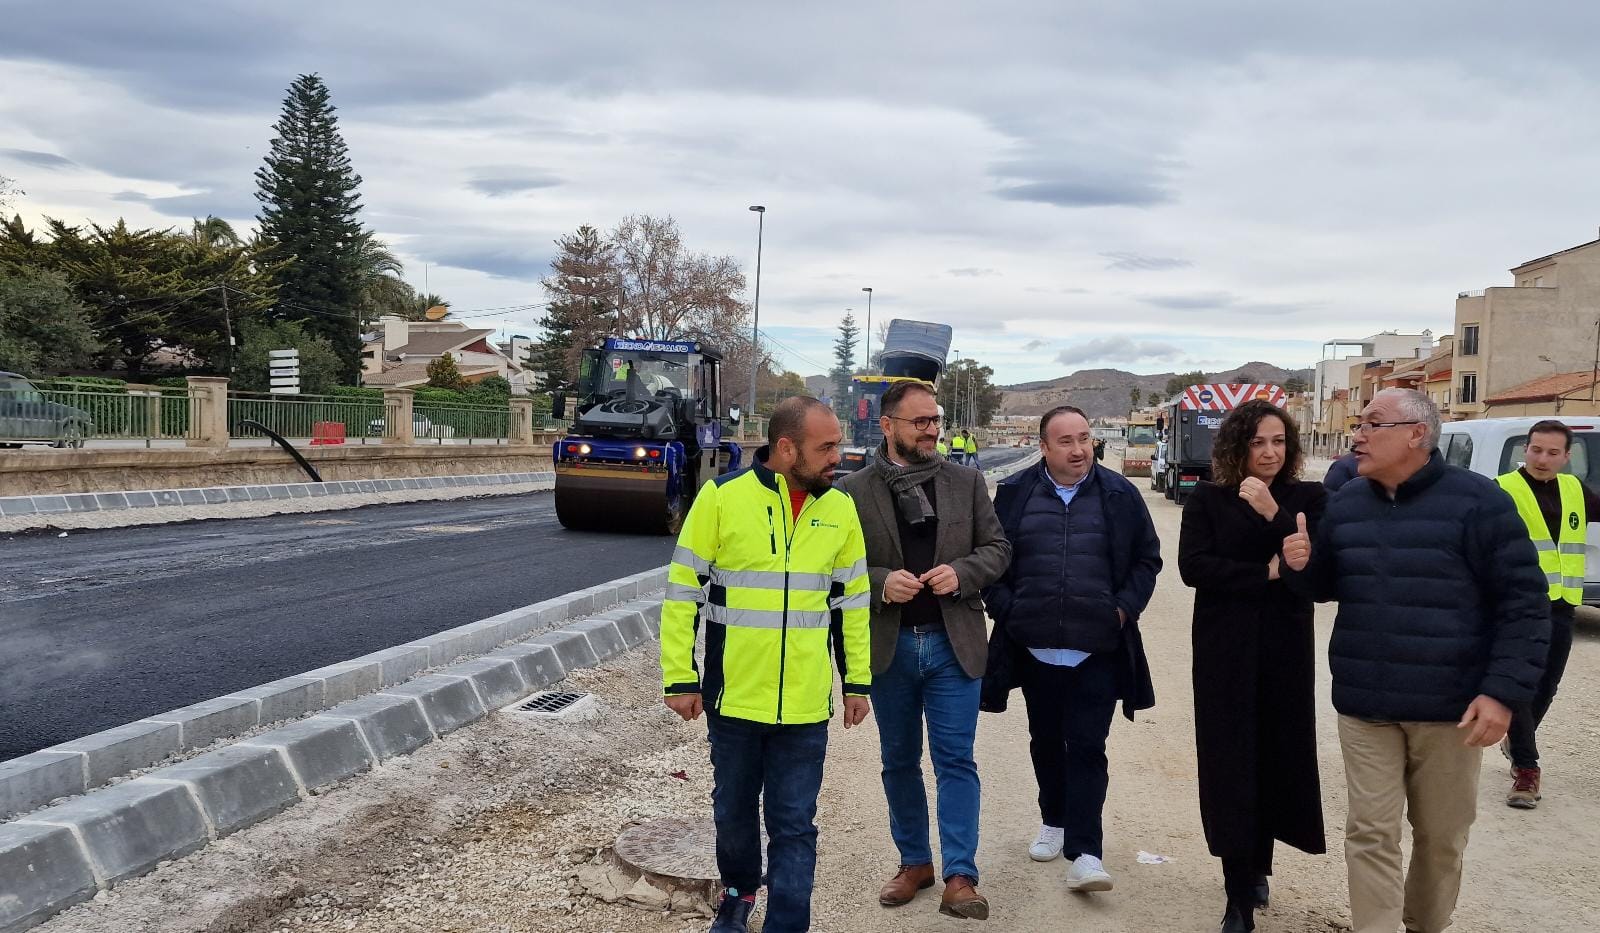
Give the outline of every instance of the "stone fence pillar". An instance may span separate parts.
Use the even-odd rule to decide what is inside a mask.
[[[228,392],[229,379],[222,377],[198,376],[187,376],[189,398],[189,429],[185,441],[188,447],[225,448],[229,445]]]
[[[534,430],[533,426],[534,402],[531,398],[511,398],[510,403],[510,419],[508,429],[508,443],[512,446],[528,446],[534,443]]]
[[[385,425],[382,443],[386,444],[415,445],[415,426],[413,408],[414,393],[411,389],[388,388],[384,389]]]

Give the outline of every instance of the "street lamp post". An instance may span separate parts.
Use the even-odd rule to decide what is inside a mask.
[[[870,376],[872,368],[871,342],[872,338],[871,311],[873,292],[873,287],[863,287],[861,290],[867,293],[868,299],[866,322],[866,374]]]
[[[747,209],[758,214],[758,247],[752,335],[752,346],[751,369],[749,387],[749,411],[746,417],[754,417],[756,412],[756,396],[757,374],[760,362],[759,345],[759,312],[762,246],[764,227],[764,213],[766,209],[763,205],[752,205]]]
[[[960,351],[955,349],[954,353],[956,361],[952,403],[951,418],[948,428],[953,432],[959,426],[961,391],[961,384]]]

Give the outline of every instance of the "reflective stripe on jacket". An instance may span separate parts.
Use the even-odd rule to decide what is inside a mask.
[[[661,620],[661,656],[665,694],[701,693],[706,707],[725,716],[771,724],[801,724],[825,721],[832,716],[833,665],[837,663],[845,695],[867,696],[870,684],[870,588],[863,535],[852,499],[835,489],[808,498],[795,518],[785,477],[766,468],[764,447],[751,468],[717,478],[700,490],[686,518],[670,567]],[[705,623],[704,665],[696,665],[695,640],[701,621]]]
[[[1558,542],[1551,539],[1547,523],[1532,488],[1518,470],[1497,477],[1498,484],[1510,494],[1538,552],[1540,566],[1549,585],[1549,597],[1552,602],[1564,601],[1575,606],[1582,604],[1586,565],[1587,522],[1582,486],[1576,475],[1562,474],[1557,475],[1562,518]]]

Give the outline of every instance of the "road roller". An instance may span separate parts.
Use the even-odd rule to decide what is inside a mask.
[[[558,521],[568,529],[676,534],[697,491],[714,477],[741,468],[742,452],[738,444],[724,438],[720,408],[720,352],[697,342],[607,338],[602,346],[582,351],[577,382],[553,398],[552,416],[563,419],[571,401],[572,432],[554,444],[555,502]],[[732,407],[728,418],[736,423],[741,413]]]

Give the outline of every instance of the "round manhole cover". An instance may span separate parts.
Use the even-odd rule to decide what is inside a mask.
[[[638,870],[661,876],[700,881],[716,881],[720,877],[716,861],[716,835],[714,825],[710,819],[698,820],[669,816],[635,826],[625,831],[617,840],[614,849],[615,855],[624,863]]]

